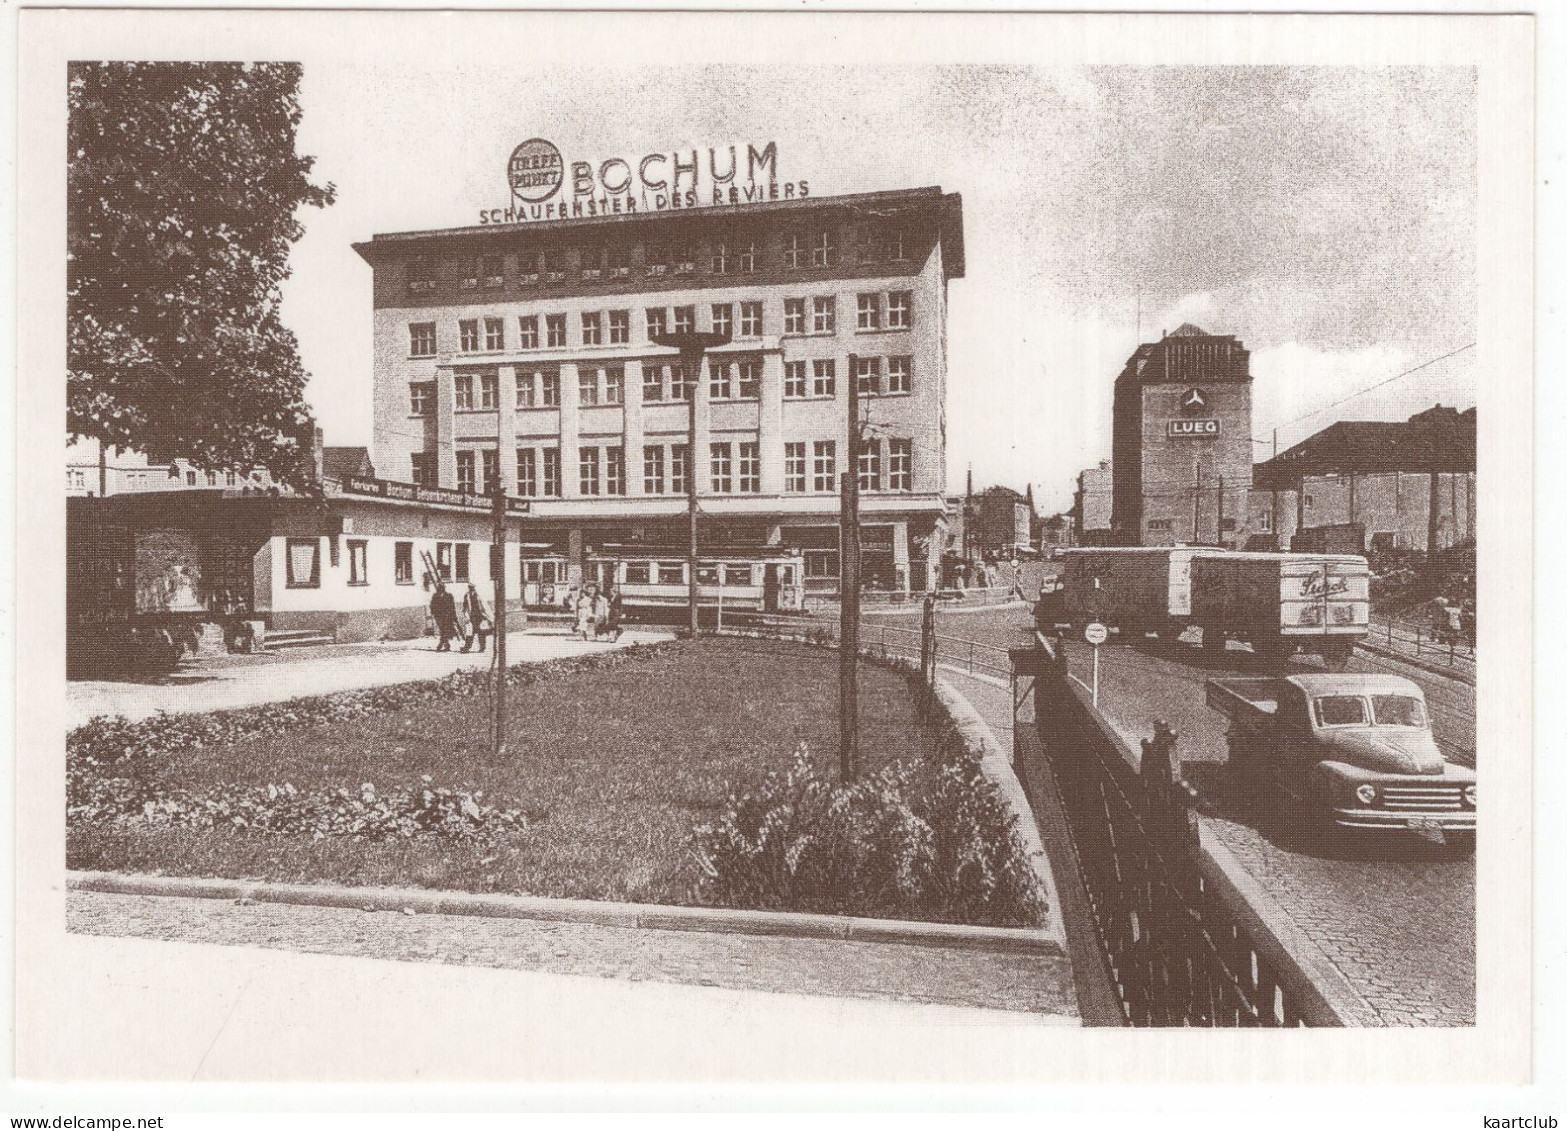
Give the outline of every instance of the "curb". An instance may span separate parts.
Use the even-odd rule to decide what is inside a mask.
[[[1065,958],[1065,949],[1057,937],[1044,930],[863,919],[837,915],[638,904],[390,888],[353,888],[334,885],[300,885],[98,872],[66,873],[67,890],[113,894],[194,898],[423,914],[540,920],[635,929],[687,931],[883,943]]]
[[[1356,643],[1356,649],[1426,671],[1434,675],[1445,677],[1457,682],[1472,686],[1476,686],[1476,677],[1455,667],[1437,665],[1403,653],[1376,645],[1368,644],[1363,640]]]

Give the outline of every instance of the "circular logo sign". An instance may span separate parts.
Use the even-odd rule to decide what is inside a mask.
[[[1084,630],[1084,639],[1092,645],[1097,646],[1103,644],[1108,638],[1108,629],[1101,623],[1095,622],[1087,625]]]
[[[534,137],[515,147],[508,161],[507,178],[513,196],[528,203],[539,203],[547,200],[559,191],[564,178],[564,165],[560,151],[552,142]]]

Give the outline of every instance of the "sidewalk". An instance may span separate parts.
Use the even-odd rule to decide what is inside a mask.
[[[459,670],[488,668],[491,653],[434,652],[435,640],[427,638],[311,648],[305,655],[276,654],[252,657],[217,656],[211,663],[190,659],[172,674],[150,683],[102,680],[69,682],[67,686],[67,726],[73,728],[100,715],[119,715],[138,720],[161,712],[184,713],[233,709],[293,698],[438,678]],[[563,634],[510,633],[507,638],[507,660],[513,664],[562,659],[668,639],[666,631],[629,630],[616,642],[589,643]]]

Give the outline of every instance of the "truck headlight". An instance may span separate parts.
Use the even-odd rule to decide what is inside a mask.
[[[1463,793],[1463,798],[1466,805],[1471,808],[1477,808],[1476,791],[1476,785],[1469,785],[1464,788]]]
[[[1355,790],[1355,796],[1363,805],[1371,805],[1375,803],[1377,799],[1377,791],[1374,785],[1367,783],[1358,786]]]

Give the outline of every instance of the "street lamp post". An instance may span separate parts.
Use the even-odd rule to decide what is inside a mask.
[[[688,576],[689,632],[693,638],[698,635],[698,540],[697,533],[698,513],[697,474],[699,466],[697,448],[697,399],[701,386],[701,366],[705,353],[710,349],[728,344],[732,337],[729,333],[686,331],[650,334],[652,344],[679,350],[682,384],[691,375],[690,386],[686,389],[688,408],[688,435],[686,472],[688,511]]]

